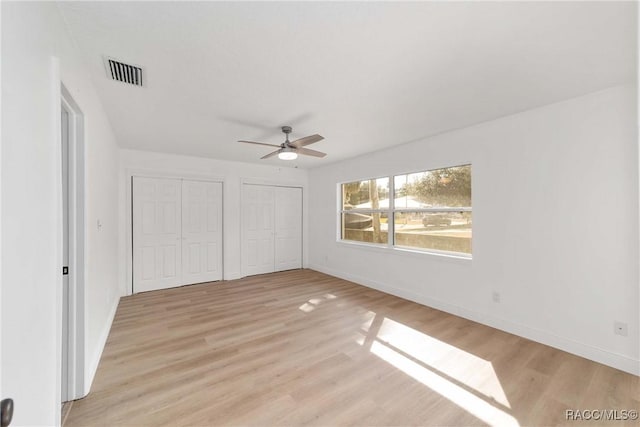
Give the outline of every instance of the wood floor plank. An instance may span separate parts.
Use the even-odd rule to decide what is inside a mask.
[[[324,426],[451,425],[580,425],[565,418],[566,409],[640,409],[638,377],[504,332],[311,270],[297,270],[230,281],[202,284],[139,294],[121,299],[90,395],[71,404],[64,426],[278,426],[313,425]],[[630,419],[613,425],[636,425]]]

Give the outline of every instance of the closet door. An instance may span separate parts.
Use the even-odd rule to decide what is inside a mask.
[[[183,283],[188,284],[222,280],[222,184],[213,182],[182,180],[182,249]]]
[[[243,189],[242,222],[243,232],[242,253],[243,271],[244,275],[252,275],[274,272],[274,215],[275,211],[274,200],[274,187],[268,186],[244,184]]]
[[[168,179],[133,177],[133,282],[134,292],[139,292],[173,287],[182,284],[181,243],[181,181],[176,179]]]
[[[275,271],[279,271],[302,268],[302,189],[290,187],[275,187]]]
[[[244,184],[242,200],[242,271],[245,276],[302,268],[302,188]]]

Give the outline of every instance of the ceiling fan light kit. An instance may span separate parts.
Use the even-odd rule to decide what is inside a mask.
[[[296,160],[299,154],[307,155],[321,158],[327,155],[326,154],[315,150],[308,149],[302,147],[315,143],[325,138],[320,135],[316,134],[301,138],[290,142],[288,136],[292,131],[291,126],[282,126],[281,130],[286,136],[285,142],[278,146],[278,145],[252,141],[241,140],[237,142],[276,147],[280,148],[279,149],[260,158],[265,159],[277,155],[280,160]]]
[[[284,147],[286,148],[281,149],[278,154],[278,158],[282,160],[293,160],[297,159],[298,155],[297,154],[294,150],[289,147]]]

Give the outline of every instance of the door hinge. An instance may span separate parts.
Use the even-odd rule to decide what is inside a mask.
[[[69,270],[68,266],[63,266],[63,275],[67,275],[69,274]]]

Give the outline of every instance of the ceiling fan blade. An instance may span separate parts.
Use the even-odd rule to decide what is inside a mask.
[[[326,156],[326,153],[320,152],[318,151],[305,148],[297,148],[295,151],[300,154],[312,156],[321,158]]]
[[[278,154],[281,150],[280,149],[266,155],[260,158],[262,159],[266,159],[274,156]]]
[[[246,143],[260,145],[275,147],[282,147],[279,145],[271,144],[259,142],[242,140],[240,140],[237,142]]]
[[[325,138],[318,134],[314,134],[309,136],[298,139],[289,143],[291,145],[297,148],[301,147],[315,143],[324,139]]]

